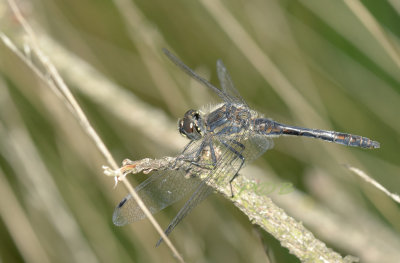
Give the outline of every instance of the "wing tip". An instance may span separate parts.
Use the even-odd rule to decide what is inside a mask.
[[[127,221],[121,216],[121,212],[120,214],[118,207],[114,212],[112,218],[113,224],[117,226],[123,226],[127,224]]]

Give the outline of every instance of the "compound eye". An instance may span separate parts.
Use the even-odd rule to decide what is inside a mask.
[[[194,125],[191,116],[185,116],[183,119],[179,120],[179,131],[182,135],[186,137],[191,138],[191,134],[195,133],[194,132]]]
[[[193,129],[194,127],[193,122],[191,120],[187,119],[184,121],[184,125],[183,128],[187,134],[189,134],[193,133],[194,129]]]

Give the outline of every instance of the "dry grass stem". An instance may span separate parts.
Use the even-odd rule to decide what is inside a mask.
[[[396,202],[400,204],[400,197],[398,194],[392,193],[379,183],[375,180],[369,176],[363,171],[355,167],[354,167],[347,165],[345,167],[358,176],[366,182],[372,185],[376,188],[381,191],[389,197]]]

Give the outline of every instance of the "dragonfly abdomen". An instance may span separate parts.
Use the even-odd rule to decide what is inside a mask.
[[[255,130],[259,133],[272,136],[287,135],[302,136],[319,139],[344,145],[356,147],[367,148],[379,148],[380,146],[379,142],[374,141],[366,137],[362,137],[362,136],[344,133],[317,129],[311,129],[287,125],[278,123],[268,119],[256,119],[254,123],[255,125]]]

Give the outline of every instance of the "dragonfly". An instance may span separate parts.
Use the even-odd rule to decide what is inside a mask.
[[[208,185],[213,182],[230,184],[232,196],[234,195],[232,187],[232,183],[239,174],[241,168],[264,153],[273,146],[272,138],[284,135],[309,137],[348,146],[367,148],[379,148],[381,144],[366,137],[340,132],[291,126],[274,121],[251,109],[236,89],[226,68],[221,60],[217,60],[217,73],[221,88],[216,87],[196,73],[175,56],[167,50],[162,49],[166,56],[176,65],[191,77],[217,94],[223,102],[206,110],[188,110],[178,122],[179,133],[190,140],[176,159],[188,164],[178,167],[171,165],[170,169],[155,172],[135,189],[152,214],[156,213],[187,196],[187,201],[165,230],[167,236],[187,214],[209,195],[213,192],[213,188]],[[113,224],[121,226],[147,218],[129,193],[116,207],[113,216]],[[156,243],[156,247],[162,242],[162,238]]]

